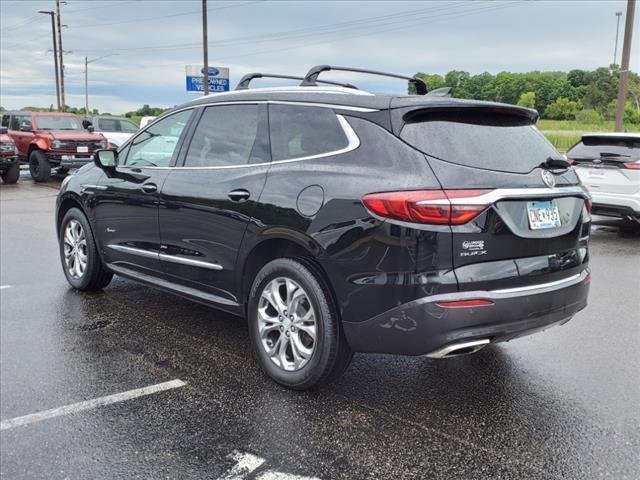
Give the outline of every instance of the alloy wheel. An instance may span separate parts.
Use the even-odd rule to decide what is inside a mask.
[[[285,277],[279,277],[270,281],[263,289],[258,304],[258,329],[262,346],[273,363],[285,371],[297,371],[304,367],[312,357],[316,345],[317,327],[317,321],[314,309],[305,290],[297,282]]]
[[[86,236],[82,225],[76,220],[71,219],[66,226],[63,239],[64,243],[64,253],[65,265],[68,273],[72,278],[79,279],[83,276],[88,264],[87,247]]]

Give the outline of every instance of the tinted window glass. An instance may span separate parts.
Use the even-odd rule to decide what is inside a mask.
[[[449,162],[467,166],[485,169],[518,173],[527,173],[541,164],[549,157],[558,155],[557,151],[531,123],[528,119],[512,115],[481,111],[471,112],[450,111],[448,112],[431,112],[410,119],[402,129],[401,137],[410,144],[427,154]]]
[[[9,122],[10,116],[5,114],[5,115],[2,116],[2,121],[1,126],[5,127],[9,127]]]
[[[139,130],[138,126],[133,123],[129,121],[123,120],[119,120],[120,127],[122,132],[127,133],[135,133]]]
[[[12,115],[10,125],[10,129],[13,130],[20,130],[21,121],[28,120],[28,117],[23,115]]]
[[[348,139],[336,115],[330,108],[284,105],[269,105],[269,120],[271,140],[271,148],[274,161],[324,154],[340,150],[348,146]]]
[[[269,161],[264,154],[263,142],[258,139],[267,135],[260,133],[259,105],[229,105],[210,107],[206,108],[199,122],[190,145],[185,162],[185,166],[193,167],[245,165],[249,163],[259,163]]]
[[[192,113],[192,110],[187,110],[171,115],[161,120],[140,134],[130,143],[130,147],[124,163],[130,166],[138,166],[142,167],[157,166],[168,166],[172,158],[179,140]]]
[[[604,157],[615,157],[619,156],[623,158],[634,157],[640,157],[640,138],[636,139],[620,139],[599,137],[601,138],[586,138],[570,149],[567,153],[568,158],[587,159],[592,159]]]
[[[48,116],[44,116],[38,115],[35,119],[37,129],[44,130],[82,130],[81,122],[76,117],[66,116],[56,116],[52,115]]]
[[[120,124],[119,120],[113,119],[99,119],[99,130],[107,132],[120,132]]]

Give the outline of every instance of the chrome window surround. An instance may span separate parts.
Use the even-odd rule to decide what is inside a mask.
[[[322,158],[347,153],[356,149],[360,146],[360,141],[356,133],[346,119],[341,114],[335,114],[347,138],[348,142],[347,146],[338,150],[315,155],[283,160],[276,160],[269,162],[256,163],[239,165],[213,166],[200,166],[196,167],[182,166],[170,166],[142,167],[138,166],[134,167],[130,167],[126,165],[119,165],[118,168],[138,168],[162,170],[180,169],[183,170],[206,170],[229,169],[257,167],[288,163]],[[270,104],[304,106],[313,106],[323,108],[340,109],[349,111],[366,112],[374,112],[379,110],[357,107],[308,102],[284,101],[232,101],[194,106],[189,106],[172,112],[172,115],[185,110],[205,108],[215,106],[250,104]],[[139,134],[133,136],[118,149],[123,151]],[[152,126],[155,121],[146,126]]]
[[[169,262],[209,269],[219,271],[223,269],[222,265],[203,261],[180,257],[159,252],[155,252],[143,249],[121,245],[108,245],[108,247],[114,250],[147,258],[154,258],[160,260],[164,260]]]

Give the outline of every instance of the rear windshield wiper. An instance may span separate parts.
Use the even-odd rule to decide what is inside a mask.
[[[540,167],[549,169],[560,168],[567,169],[570,167],[570,163],[563,157],[559,156],[549,156],[546,161],[541,164]]]
[[[600,154],[601,158],[608,157],[626,157],[626,158],[630,157],[630,155],[620,154],[612,152],[600,152]]]

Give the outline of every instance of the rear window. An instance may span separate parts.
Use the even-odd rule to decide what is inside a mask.
[[[408,143],[429,155],[453,163],[476,168],[517,173],[527,173],[541,164],[549,157],[558,155],[557,151],[548,141],[531,123],[529,119],[523,117],[501,113],[478,111],[442,111],[419,114],[411,117],[402,129],[401,136]]]
[[[347,147],[349,143],[346,135],[336,115],[331,109],[320,107],[281,105],[269,105],[269,120],[272,155],[274,161],[292,159],[324,154],[331,154]]]
[[[593,159],[605,157],[620,157],[624,158],[633,157],[640,157],[640,139],[632,139],[595,137],[593,138],[585,138],[569,150],[567,154],[570,158],[585,159]]]

